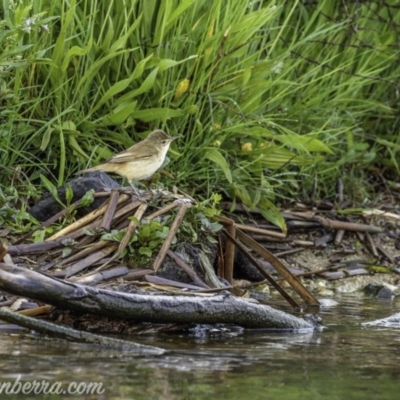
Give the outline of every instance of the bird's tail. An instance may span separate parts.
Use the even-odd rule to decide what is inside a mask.
[[[75,175],[80,175],[91,172],[94,172],[99,170],[98,167],[92,167],[87,169],[81,170],[75,173]]]

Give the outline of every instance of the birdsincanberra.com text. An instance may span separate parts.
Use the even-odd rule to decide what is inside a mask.
[[[60,381],[50,382],[46,380],[21,381],[21,375],[18,375],[14,381],[0,381],[0,395],[21,394],[48,394],[52,395],[56,394],[61,395],[81,395],[100,394],[104,394],[105,390],[102,382],[72,382],[68,384]]]

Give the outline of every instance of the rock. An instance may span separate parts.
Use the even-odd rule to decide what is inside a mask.
[[[385,286],[381,288],[381,289],[378,293],[376,297],[382,299],[390,299],[394,298],[394,294],[392,290]]]
[[[60,199],[65,205],[66,202],[65,193],[67,185],[70,185],[74,194],[72,202],[78,200],[84,196],[86,192],[92,189],[95,191],[99,191],[113,189],[121,186],[113,179],[103,172],[94,172],[74,179],[70,181],[65,185],[59,188],[57,192]],[[41,198],[28,212],[34,217],[41,222],[45,221],[62,210],[63,208],[61,205],[50,193],[46,192]],[[91,205],[77,209],[77,214],[79,218],[98,208],[105,200],[105,198],[95,198]]]
[[[384,284],[380,284],[372,283],[367,285],[364,288],[364,292],[368,295],[372,297],[375,297],[383,299],[391,299],[395,296],[394,291],[397,288],[391,285],[389,286]]]

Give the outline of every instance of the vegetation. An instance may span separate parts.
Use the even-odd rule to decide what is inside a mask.
[[[393,179],[400,174],[396,158],[400,145],[398,108],[399,32],[400,9],[394,0],[370,2],[209,0],[84,1],[36,0],[3,0],[0,7],[0,146],[1,186],[13,186],[22,195],[31,195],[35,186],[39,193],[46,181],[61,186],[80,168],[97,163],[143,138],[154,128],[164,128],[172,135],[181,134],[182,138],[172,145],[169,168],[172,176],[161,178],[166,186],[175,185],[201,198],[209,198],[213,192],[261,208],[265,217],[284,228],[284,223],[276,209],[277,197],[334,196],[336,180],[341,176],[360,201],[369,194],[365,175],[362,192],[353,184],[365,174]]]

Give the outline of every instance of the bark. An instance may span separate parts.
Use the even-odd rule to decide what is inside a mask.
[[[234,296],[228,292],[223,292],[217,295],[208,297],[185,295],[140,295],[106,290],[64,281],[24,268],[4,264],[0,262],[0,289],[12,294],[36,299],[60,308],[92,313],[98,315],[125,319],[138,322],[210,324],[217,323],[234,324],[249,328],[266,328],[296,330],[314,330],[314,325],[302,319],[264,305],[255,304]]]

